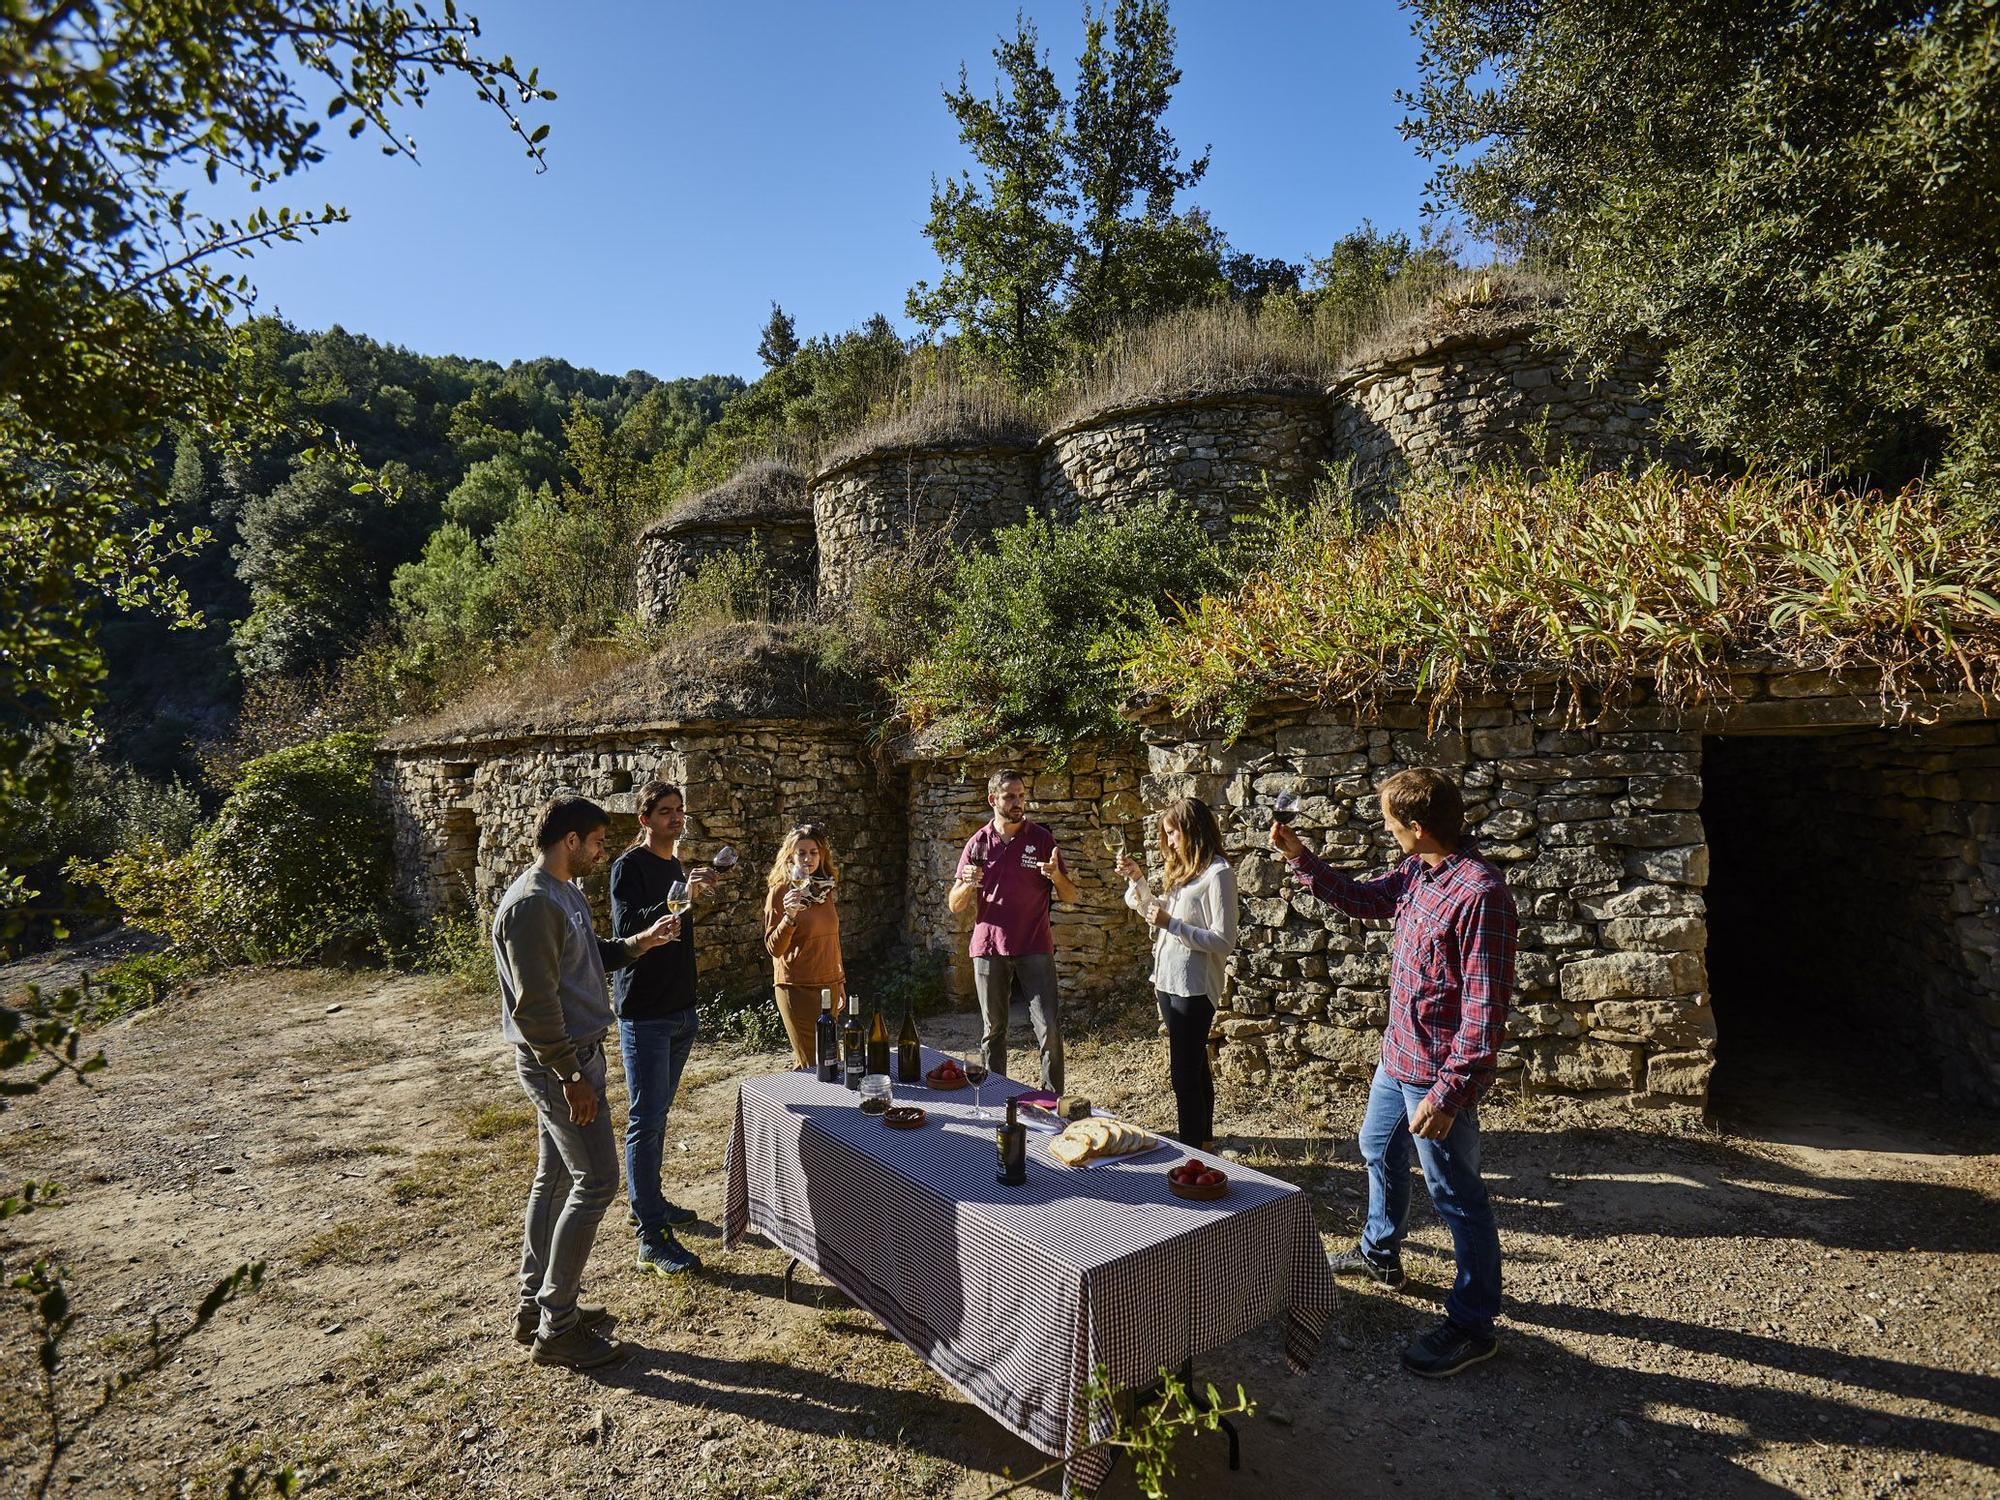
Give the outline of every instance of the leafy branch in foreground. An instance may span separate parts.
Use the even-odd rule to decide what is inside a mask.
[[[2000,535],[1937,490],[1915,485],[1896,496],[1851,494],[1765,473],[1722,480],[1657,467],[1635,474],[1590,475],[1568,466],[1541,478],[1499,469],[1458,480],[1432,475],[1406,492],[1394,517],[1368,531],[1351,515],[1302,519],[1295,547],[1284,545],[1232,595],[1207,597],[1176,620],[1126,636],[1123,653],[1132,684],[1178,711],[1238,720],[1261,697],[1288,695],[1365,710],[1396,693],[1416,693],[1442,718],[1469,695],[1539,679],[1566,683],[1583,698],[1644,684],[1670,705],[1694,705],[1725,693],[1731,669],[1776,667],[1879,674],[1884,702],[1929,679],[1980,693],[2000,692]]]
[[[990,1493],[986,1500],[997,1500],[1021,1490],[1087,1452],[1103,1448],[1131,1455],[1138,1489],[1147,1500],[1168,1500],[1167,1482],[1173,1475],[1173,1449],[1181,1434],[1191,1432],[1218,1432],[1225,1418],[1253,1416],[1256,1406],[1239,1383],[1234,1404],[1225,1407],[1214,1384],[1205,1385],[1204,1400],[1198,1401],[1186,1382],[1162,1369],[1159,1400],[1140,1407],[1130,1422],[1121,1417],[1106,1367],[1096,1367],[1087,1396],[1090,1408],[1111,1413],[1112,1431],[1073,1454],[1015,1479]]]
[[[62,1460],[75,1443],[135,1382],[163,1366],[227,1304],[261,1289],[265,1265],[261,1261],[242,1264],[210,1288],[186,1326],[164,1333],[157,1315],[151,1319],[145,1351],[134,1363],[106,1377],[94,1399],[74,1414],[66,1414],[60,1378],[64,1344],[77,1316],[67,1288],[65,1267],[43,1256],[9,1280],[8,1287],[24,1296],[33,1325],[41,1415],[46,1429],[36,1495],[49,1495]]]

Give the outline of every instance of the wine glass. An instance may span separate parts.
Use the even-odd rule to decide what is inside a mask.
[[[981,1088],[989,1076],[989,1071],[982,1048],[978,1043],[963,1049],[961,1060],[965,1075],[975,1088],[975,1106],[972,1118],[983,1121],[989,1118],[981,1101]]]
[[[723,845],[716,853],[711,861],[711,868],[718,872],[726,872],[733,869],[739,861],[739,857],[733,846]]]
[[[666,910],[677,918],[688,909],[690,903],[689,888],[686,880],[678,880],[671,883],[665,902]]]
[[[1273,819],[1278,824],[1290,826],[1296,817],[1300,807],[1300,799],[1295,790],[1287,789],[1280,792],[1274,804]]]
[[[1106,824],[1100,828],[1100,838],[1104,848],[1115,863],[1123,859],[1127,852],[1127,841],[1123,828],[1115,824]]]

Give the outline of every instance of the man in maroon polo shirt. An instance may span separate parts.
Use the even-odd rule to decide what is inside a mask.
[[[1010,1004],[1017,986],[1026,1000],[1039,1047],[1041,1088],[1059,1094],[1063,1092],[1064,1074],[1056,974],[1049,918],[1053,897],[1072,902],[1079,893],[1065,870],[1052,832],[1027,819],[1028,792],[1021,772],[1003,768],[989,778],[987,800],[994,814],[965,844],[947,904],[954,913],[975,912],[970,951],[984,1026],[983,1049],[988,1068],[996,1075],[1006,1075]]]

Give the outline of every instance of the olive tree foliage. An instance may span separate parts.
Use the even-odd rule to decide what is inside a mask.
[[[233,219],[204,211],[203,189],[227,177],[261,194],[323,158],[323,126],[374,138],[385,155],[415,157],[416,141],[395,126],[402,108],[423,105],[439,80],[462,79],[505,120],[539,168],[548,126],[527,127],[519,109],[552,94],[510,59],[481,53],[478,22],[445,0],[441,9],[345,0],[0,0],[0,848],[37,803],[61,795],[66,765],[103,673],[97,635],[102,600],[194,616],[164,564],[203,541],[200,532],[171,533],[156,517],[171,471],[154,458],[175,429],[220,449],[276,430],[275,394],[239,377],[250,363],[232,319],[254,296],[242,262],[264,243],[315,233],[345,217],[334,205],[301,212],[274,203]],[[0,909],[22,893],[18,878],[0,869]]]
[[[1047,385],[1074,354],[1092,349],[1123,324],[1228,291],[1222,238],[1197,209],[1177,210],[1177,197],[1200,181],[1208,166],[1207,152],[1185,165],[1163,119],[1181,73],[1174,60],[1175,37],[1164,0],[1116,0],[1109,10],[1088,11],[1074,94],[1065,99],[1033,23],[1024,16],[993,51],[997,79],[990,99],[974,93],[966,69],[943,98],[979,171],[935,180],[926,231],[943,267],[935,283],[921,281],[908,293],[907,312],[933,333],[951,326],[963,343],[1026,391]]]
[[[1931,465],[1970,496],[1991,496],[2000,458],[2000,3],[1984,0],[1412,0],[1424,69],[1403,129],[1435,165],[1434,204],[1563,275],[1571,288],[1560,331],[1600,354],[1636,333],[1662,347],[1670,414],[1696,438],[1746,457],[1898,480]]]

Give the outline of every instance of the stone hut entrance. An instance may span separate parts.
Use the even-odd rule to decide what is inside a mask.
[[[1719,1042],[1710,1099],[1719,1111],[1754,1110],[1769,1090],[1832,1089],[1862,1097],[1946,1095],[1964,1101],[2000,1104],[2000,1013],[1996,1013],[1996,959],[2000,941],[2000,725],[1965,723],[1939,727],[1851,728],[1712,735],[1704,738],[1702,819],[1710,858],[1707,969]]]

